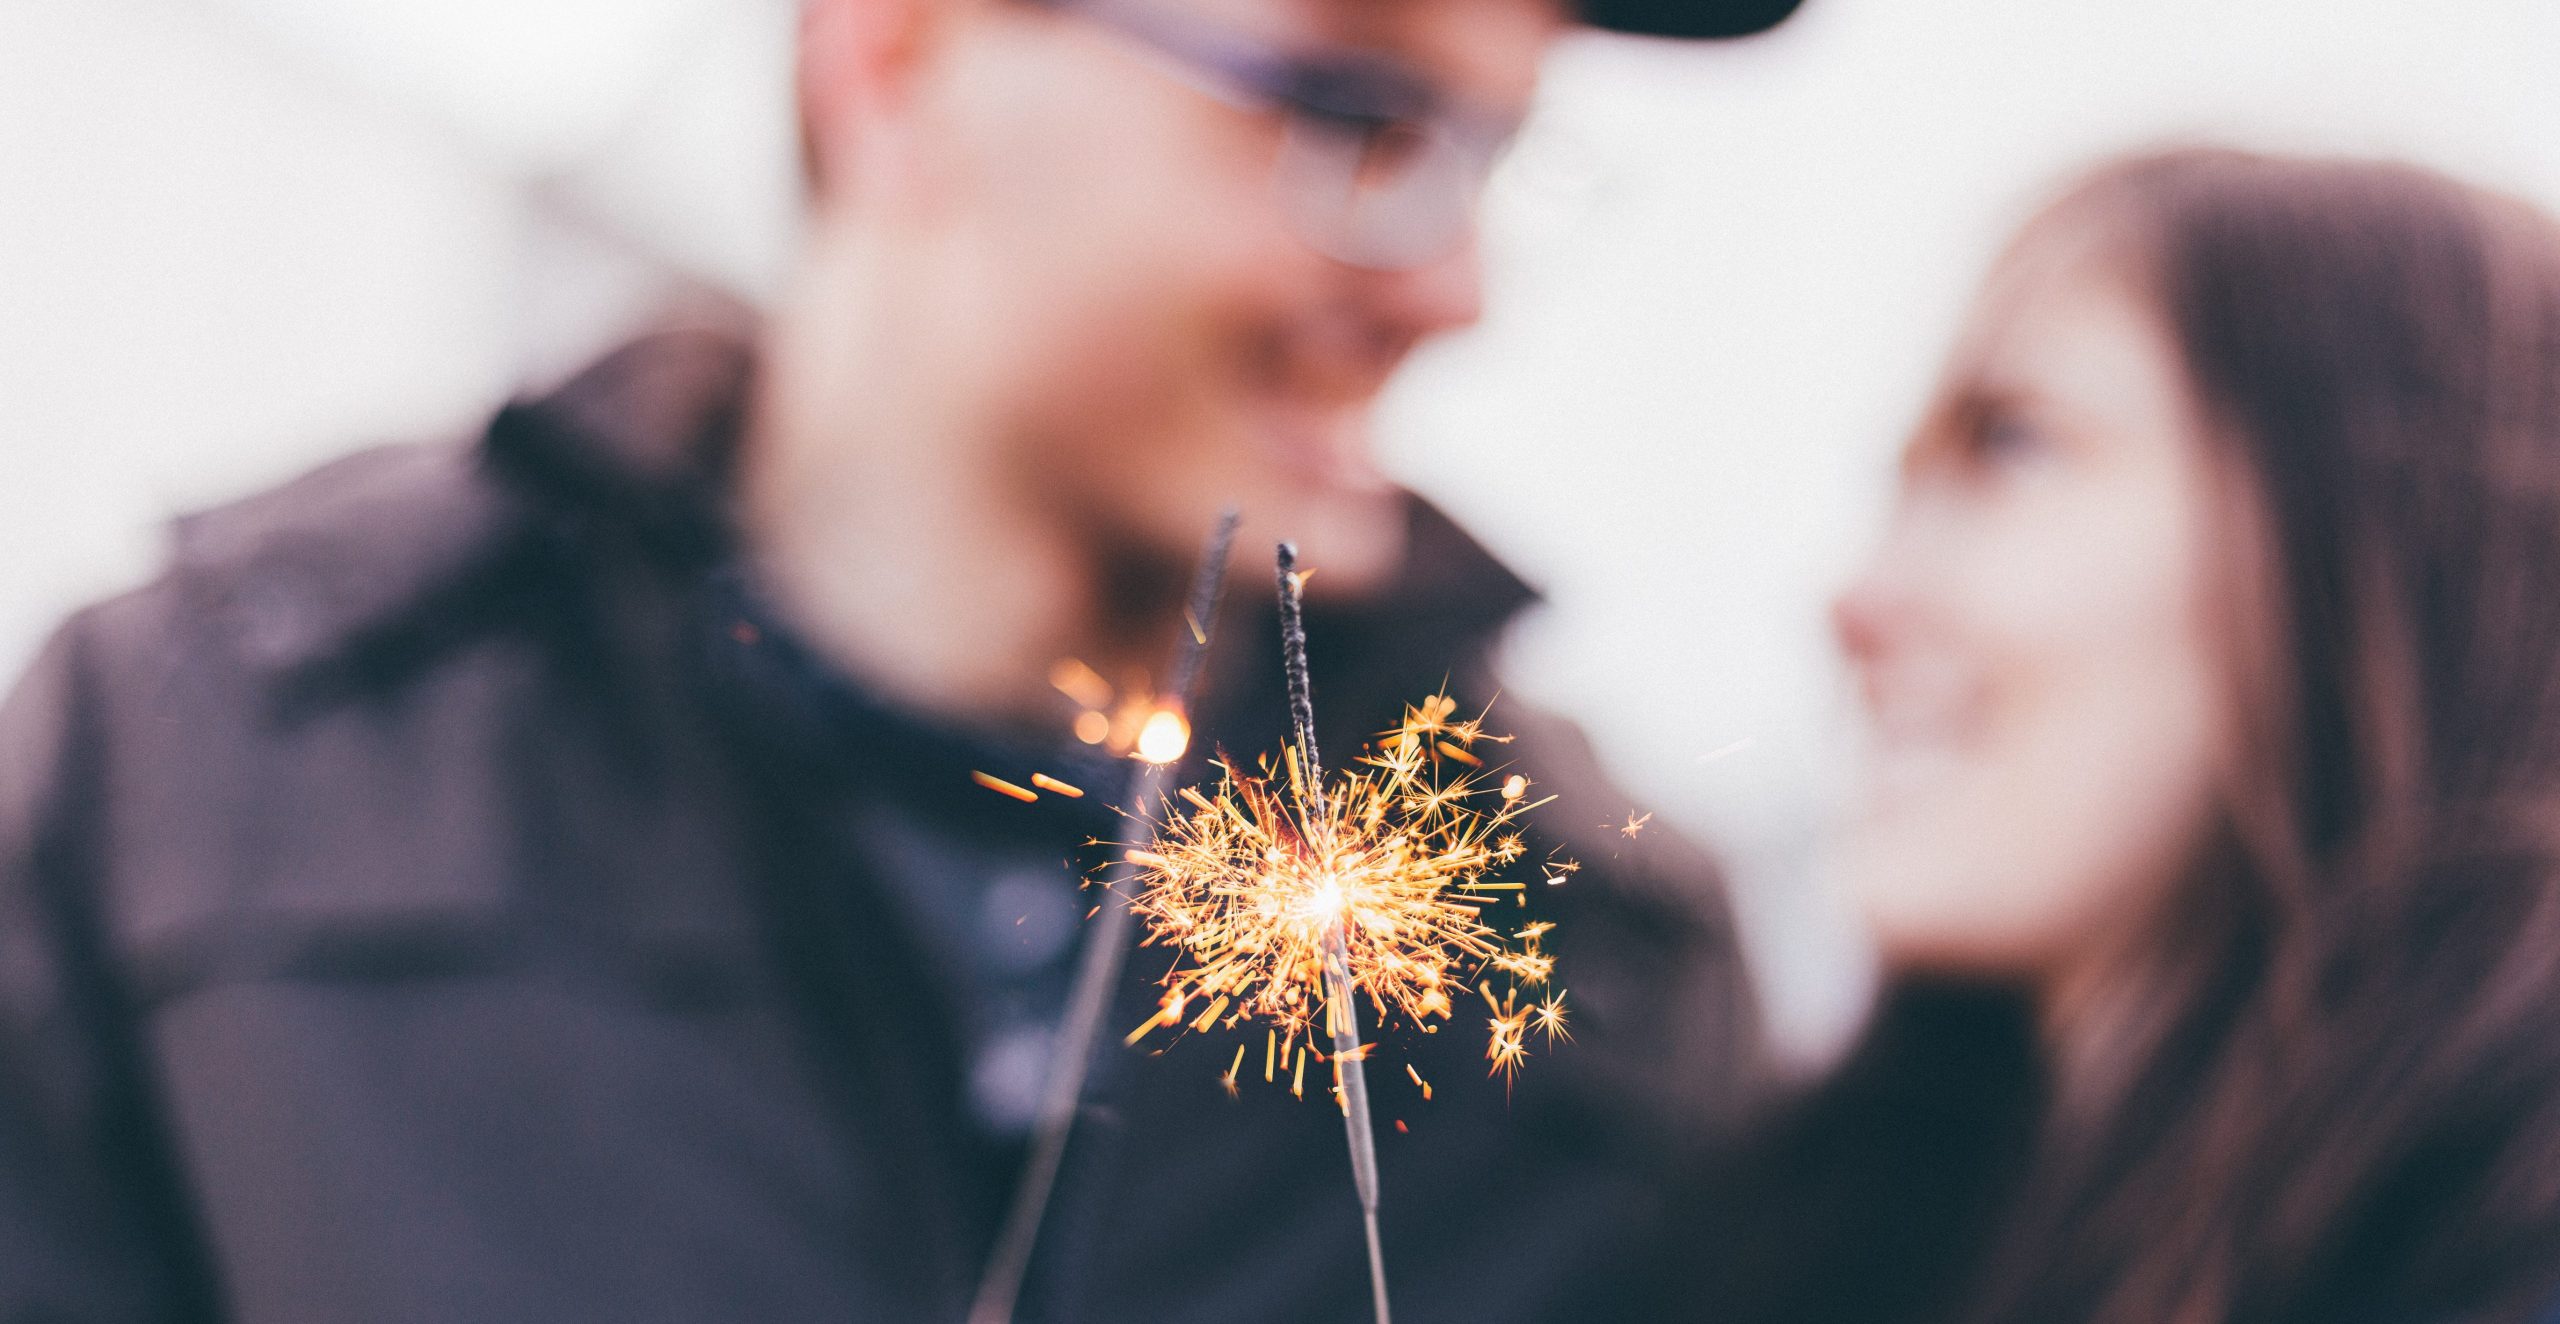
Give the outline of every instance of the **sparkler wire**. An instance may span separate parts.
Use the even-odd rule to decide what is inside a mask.
[[[1389,1300],[1379,1222],[1380,1201],[1374,1126],[1368,1097],[1345,923],[1338,918],[1325,936],[1324,949],[1328,1023],[1341,1090],[1350,1161],[1364,1220],[1375,1324],[1390,1324]],[[1294,544],[1283,542],[1276,549],[1276,576],[1287,695],[1302,774],[1295,782],[1303,820],[1310,828],[1328,821],[1323,795],[1323,770],[1316,746],[1301,589]]]
[[[1010,1324],[1078,1111],[1085,1082],[1128,948],[1131,917],[1127,898],[1135,892],[1137,867],[1124,859],[1113,862],[1106,874],[1104,896],[1082,952],[1023,1171],[968,1316],[969,1324]],[[1197,563],[1186,606],[1187,616],[1166,696],[1187,720],[1208,652],[1239,511],[1230,506],[1221,511]],[[1151,815],[1171,791],[1179,759],[1165,762],[1137,760],[1123,804],[1131,815]]]

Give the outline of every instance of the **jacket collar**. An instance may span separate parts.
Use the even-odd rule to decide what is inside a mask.
[[[622,520],[663,552],[684,558],[725,547],[731,535],[721,513],[754,364],[748,328],[728,322],[660,330],[620,347],[548,395],[509,406],[492,426],[484,449],[494,466],[554,503]],[[1488,641],[1539,594],[1431,502],[1408,492],[1403,499],[1409,546],[1401,568],[1377,594],[1334,608],[1392,651],[1442,650]]]
[[[475,591],[533,542],[579,522],[613,526],[669,569],[699,569],[728,552],[733,536],[723,509],[755,361],[743,321],[725,314],[661,329],[621,346],[549,392],[517,399],[498,411],[474,447],[392,447],[344,458],[279,488],[176,522],[176,572],[216,594],[214,606],[247,662],[276,674],[294,674],[340,662],[378,640],[451,632]],[[1408,554],[1398,574],[1377,594],[1321,612],[1383,656],[1453,655],[1479,649],[1538,595],[1436,506],[1407,494]]]

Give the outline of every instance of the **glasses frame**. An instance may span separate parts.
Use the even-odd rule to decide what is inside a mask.
[[[1152,53],[1174,79],[1223,104],[1254,113],[1277,113],[1285,122],[1283,146],[1274,170],[1274,185],[1284,216],[1299,237],[1317,251],[1352,266],[1389,271],[1423,267],[1452,251],[1474,226],[1478,203],[1496,165],[1519,131],[1520,118],[1465,103],[1407,64],[1377,52],[1292,48],[1139,0],[1031,0],[1037,7],[1090,20]]]

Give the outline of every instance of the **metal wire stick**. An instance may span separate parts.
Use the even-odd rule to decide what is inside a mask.
[[[1341,1091],[1351,1166],[1364,1221],[1375,1324],[1390,1324],[1390,1309],[1379,1221],[1379,1185],[1374,1129],[1367,1089],[1345,928],[1338,921],[1327,934],[1325,945],[1327,1019]],[[1312,825],[1326,821],[1321,764],[1316,744],[1300,581],[1294,544],[1280,543],[1276,552],[1277,584],[1284,667],[1294,738],[1301,766],[1298,782],[1303,822]]]
[[[1128,901],[1138,871],[1124,858],[1112,862],[1104,876],[1105,894],[1083,949],[1025,1165],[969,1315],[969,1324],[1010,1324],[1078,1111],[1100,1028],[1126,956],[1131,918]],[[1239,512],[1231,507],[1222,511],[1203,549],[1187,599],[1185,628],[1165,698],[1187,720],[1208,651]],[[1138,761],[1123,805],[1125,814],[1152,827],[1154,811],[1172,789],[1178,762]]]

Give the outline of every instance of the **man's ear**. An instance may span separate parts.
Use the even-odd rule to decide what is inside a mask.
[[[801,9],[796,70],[803,164],[813,194],[824,195],[850,152],[855,129],[864,117],[898,105],[910,92],[916,67],[948,0],[804,0]]]

